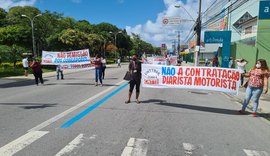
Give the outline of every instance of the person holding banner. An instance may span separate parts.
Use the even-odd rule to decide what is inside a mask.
[[[63,70],[61,67],[61,65],[57,65],[56,68],[57,76],[57,80],[59,80],[59,73],[61,76],[61,80],[63,80],[64,79]]]
[[[124,102],[127,104],[131,102],[131,98],[132,94],[133,91],[135,86],[136,86],[136,103],[138,104],[140,103],[139,98],[140,91],[141,77],[141,61],[138,60],[138,55],[136,54],[134,54],[132,60],[129,65],[129,71],[131,75],[131,79],[129,83],[130,85],[128,97],[128,100]]]
[[[241,110],[239,110],[239,113],[244,114],[245,112],[245,110],[252,96],[253,96],[254,102],[252,114],[255,117],[258,115],[256,114],[259,103],[259,99],[264,89],[264,91],[265,95],[268,91],[268,80],[269,74],[268,76],[269,71],[269,67],[267,65],[266,61],[263,59],[258,59],[255,65],[245,76],[249,77],[247,89],[246,87],[246,96],[244,100],[243,105]]]
[[[106,63],[106,59],[103,57],[101,57],[102,69],[102,79],[104,79],[105,75]]]
[[[96,86],[98,86],[98,79],[100,82],[101,86],[103,86],[102,81],[102,65],[101,58],[100,54],[97,54],[96,57],[95,57],[93,62],[95,67],[95,74]]]
[[[42,75],[42,71],[40,62],[34,58],[32,64],[29,66],[32,68],[33,74],[35,78],[35,82],[38,87],[39,82],[38,79],[39,79],[41,84],[43,85],[44,83]]]

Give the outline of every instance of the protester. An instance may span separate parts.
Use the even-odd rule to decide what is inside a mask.
[[[22,63],[24,71],[24,75],[27,77],[28,76],[28,72],[29,64],[28,59],[26,56],[22,61]]]
[[[218,57],[216,56],[214,56],[212,60],[212,66],[214,67],[218,67],[219,63],[218,61]]]
[[[245,67],[248,62],[247,60],[243,59],[239,59],[235,61],[237,62],[236,63],[239,71],[241,75],[241,88],[243,86],[244,78],[244,74],[246,73],[245,68]]]
[[[64,79],[63,70],[61,67],[61,65],[57,65],[56,68],[57,76],[57,80],[59,80],[59,73],[61,76],[62,81]]]
[[[119,57],[117,60],[118,67],[122,68],[121,67],[121,61]]]
[[[95,76],[96,84],[94,85],[98,86],[98,80],[100,81],[100,85],[103,86],[102,81],[102,67],[101,58],[100,54],[97,54],[96,57],[95,57],[93,62],[95,67]]]
[[[44,83],[42,75],[42,70],[40,62],[36,59],[34,57],[32,64],[29,66],[32,68],[33,74],[35,78],[35,82],[38,87],[39,82],[38,79],[39,79],[41,84],[43,85]]]
[[[128,97],[128,100],[124,102],[127,104],[131,102],[130,100],[131,100],[132,93],[135,86],[136,86],[136,103],[138,104],[140,103],[139,98],[140,91],[141,75],[141,62],[138,58],[138,55],[136,54],[134,54],[132,60],[129,65],[129,71],[131,75],[131,79],[129,83],[130,85]]]
[[[209,64],[209,61],[206,57],[205,62],[205,63],[206,68]]]
[[[249,77],[248,84],[246,91],[246,95],[244,100],[243,105],[241,110],[239,110],[239,113],[244,114],[247,106],[248,105],[251,98],[252,96],[254,100],[254,102],[252,114],[255,117],[258,115],[256,114],[259,103],[259,99],[264,89],[264,91],[265,95],[268,91],[268,80],[269,74],[268,76],[269,70],[269,69],[265,60],[263,59],[258,59],[255,65],[245,76]]]
[[[102,69],[102,79],[104,79],[105,75],[106,64],[106,60],[105,57],[101,57]]]

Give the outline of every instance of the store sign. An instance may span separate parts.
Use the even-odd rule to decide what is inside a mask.
[[[260,20],[269,19],[270,19],[270,1],[260,1],[259,17]]]
[[[174,17],[163,17],[162,21],[162,25],[165,26],[176,26],[180,25],[181,20],[180,17],[176,17],[178,16]]]
[[[231,31],[209,31],[205,32],[204,40],[206,44],[212,44],[221,43],[223,44],[222,53],[222,67],[227,68],[229,63],[230,52],[231,36]]]

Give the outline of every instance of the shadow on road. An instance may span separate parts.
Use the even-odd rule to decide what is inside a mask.
[[[36,103],[0,103],[0,105],[15,106],[19,106],[19,108],[28,109],[34,109],[43,108],[41,109],[49,107],[54,107],[58,104],[54,103],[50,104]]]
[[[35,80],[26,80],[22,81],[14,82],[2,84],[1,83],[0,88],[6,88],[21,87],[34,85],[35,87],[36,83],[35,85]],[[42,79],[44,80],[44,84],[46,84],[46,81],[49,81],[46,79]],[[40,86],[40,83],[39,84]]]
[[[238,110],[225,109],[221,108],[216,108],[204,106],[198,106],[185,104],[175,103],[169,103],[164,100],[156,99],[149,99],[151,100],[143,101],[141,102],[144,103],[152,103],[158,105],[172,107],[186,109],[201,111],[206,112],[216,113],[220,114],[235,115],[241,115],[243,114],[239,114]],[[270,120],[270,114],[268,113],[258,113],[258,115],[265,118]],[[251,114],[250,112],[246,112],[245,115],[249,115]]]
[[[57,85],[78,85],[81,86],[79,85],[84,86],[95,86],[95,83],[47,83],[49,84],[44,84],[44,86]],[[110,84],[103,84],[103,86],[118,86],[120,85]]]

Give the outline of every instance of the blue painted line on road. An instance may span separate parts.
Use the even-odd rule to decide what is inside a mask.
[[[74,124],[74,123],[78,121],[88,114],[96,108],[102,104],[110,98],[112,97],[123,89],[127,86],[128,86],[128,83],[125,84],[121,86],[117,89],[106,96],[102,99],[86,109],[66,122],[62,125],[61,126],[60,128],[67,128]]]

